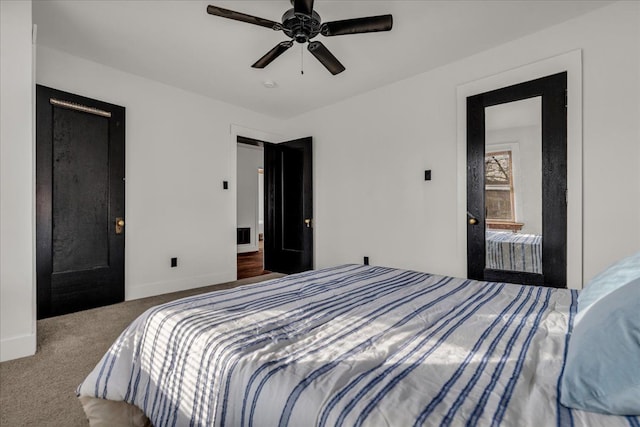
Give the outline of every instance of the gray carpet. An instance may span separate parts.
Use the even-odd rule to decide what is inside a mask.
[[[253,283],[283,276],[273,273],[257,277],[211,286],[125,302],[109,306],[37,321],[37,353],[33,356],[0,363],[0,426],[88,426],[81,406],[75,395],[75,389],[95,366],[112,343],[130,322],[147,309],[158,304],[191,295]]]

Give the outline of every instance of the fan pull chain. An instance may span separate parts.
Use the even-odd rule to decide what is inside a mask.
[[[301,50],[301,75],[304,75],[304,67],[303,54],[304,52],[303,45],[302,43],[300,44]]]

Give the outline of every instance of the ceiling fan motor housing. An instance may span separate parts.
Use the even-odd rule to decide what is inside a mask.
[[[321,30],[321,18],[319,14],[313,11],[311,15],[301,14],[300,13],[296,14],[293,9],[289,9],[282,17],[282,29],[285,34],[294,40],[299,43],[305,43],[317,36]]]

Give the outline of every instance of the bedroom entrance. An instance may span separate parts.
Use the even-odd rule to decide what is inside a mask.
[[[539,285],[565,288],[567,284],[567,74],[563,72],[473,96],[467,98],[467,255],[468,277],[473,279]]]
[[[250,143],[238,136],[237,152],[237,279],[243,279],[269,273],[264,267],[264,150],[263,146]]]
[[[275,272],[289,274],[313,269],[313,215],[312,192],[312,141],[311,137],[274,144],[249,138],[237,136],[237,218],[238,254],[237,258],[238,277],[250,277],[268,272]]]
[[[125,108],[88,98],[37,85],[36,90],[36,232],[37,318],[41,319],[124,301],[125,188],[124,177],[125,147]]]

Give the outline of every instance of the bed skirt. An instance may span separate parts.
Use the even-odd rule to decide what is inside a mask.
[[[153,427],[147,416],[137,407],[122,401],[114,401],[100,398],[85,396],[80,396],[79,398],[91,427],[111,427],[115,426],[130,427]]]

